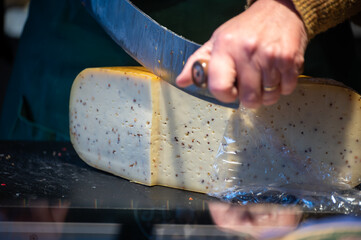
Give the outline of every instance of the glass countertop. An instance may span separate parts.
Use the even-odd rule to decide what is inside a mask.
[[[318,212],[306,211],[297,205],[273,204],[230,204],[208,195],[159,186],[149,187],[134,183],[93,168],[84,163],[77,155],[70,142],[25,142],[1,141],[0,149],[0,239],[143,239],[299,239],[316,234],[327,234],[334,236],[356,237],[361,240],[361,218],[356,215],[337,214],[328,212]]]

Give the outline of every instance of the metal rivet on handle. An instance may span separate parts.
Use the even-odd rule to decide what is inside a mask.
[[[208,74],[208,62],[205,60],[199,60],[195,62],[192,67],[192,80],[194,84],[195,85],[201,88],[207,88]]]

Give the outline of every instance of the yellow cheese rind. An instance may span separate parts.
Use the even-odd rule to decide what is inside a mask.
[[[247,110],[237,111],[207,102],[189,95],[160,79],[143,68],[137,67],[117,67],[87,69],[80,73],[73,83],[70,101],[70,128],[71,140],[77,153],[89,165],[135,182],[147,185],[160,185],[206,193],[214,191],[221,191],[235,184],[244,184],[295,183],[300,184],[309,183],[311,179],[320,183],[345,184],[353,187],[361,182],[361,148],[359,138],[361,134],[361,109],[360,96],[350,89],[321,81],[313,82],[302,80],[292,95],[282,97],[277,104],[255,110]],[[237,154],[224,154],[217,158],[216,156],[224,136],[235,139],[234,143],[227,146]]]

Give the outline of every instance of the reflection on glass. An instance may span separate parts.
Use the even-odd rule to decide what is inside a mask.
[[[0,208],[0,214],[1,218],[0,227],[0,236],[6,239],[24,239],[24,237],[28,237],[30,239],[39,239],[40,236],[46,239],[56,240],[61,238],[64,228],[64,224],[70,204],[69,202],[64,202],[59,206],[53,206],[46,200],[38,200],[32,208],[21,209],[15,208]]]
[[[346,214],[335,214],[324,212],[304,212],[297,206],[288,205],[266,204],[230,205],[232,204],[217,202],[209,202],[209,208],[212,219],[217,227],[225,231],[229,231],[244,238],[241,239],[279,239],[286,240],[309,239],[361,240],[361,216]],[[246,233],[248,237],[243,237]]]
[[[274,204],[261,204],[239,205],[234,205],[218,202],[209,202],[209,207],[210,213],[215,224],[220,228],[226,230],[250,235],[257,239],[265,239],[273,237],[279,237],[295,230],[299,224],[302,217],[302,212],[298,207],[294,206],[285,207]]]
[[[115,239],[120,238],[125,240],[138,235],[141,239],[178,239],[243,239],[280,239],[285,240],[308,239],[326,239],[361,240],[361,218],[348,215],[339,215],[309,212],[304,212],[299,206],[272,204],[259,204],[237,205],[216,201],[208,202],[208,211],[206,207],[201,211],[207,211],[206,215],[198,215],[202,218],[207,217],[201,221],[197,216],[197,212],[188,208],[175,209],[175,213],[168,209],[164,212],[151,209],[126,209],[118,212],[115,221],[109,222],[108,218],[104,221],[104,217],[110,213],[102,215],[96,215],[96,219],[90,220],[85,211],[82,220],[72,221],[71,214],[79,214],[78,210],[70,206],[70,202],[60,202],[54,206],[54,202],[38,200],[35,204],[33,201],[30,208],[25,206],[16,208],[8,207],[0,207],[0,239],[46,239],[50,240],[71,239]],[[117,217],[124,214],[124,218]]]

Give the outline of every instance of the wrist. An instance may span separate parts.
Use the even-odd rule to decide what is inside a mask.
[[[303,24],[303,19],[301,15],[298,11],[295,5],[292,0],[247,0],[247,4],[246,8],[248,8],[253,4],[257,2],[261,3],[272,2],[276,2],[282,5],[288,9],[296,15],[302,22]]]
[[[295,6],[292,0],[273,0],[280,3],[296,14],[296,15],[302,19],[301,16]]]
[[[282,15],[287,13],[289,15],[287,16],[295,15],[290,19],[296,20],[298,21],[300,25],[302,25],[303,30],[307,36],[308,40],[309,38],[308,31],[305,23],[302,16],[303,16],[297,9],[295,3],[297,4],[297,1],[289,0],[247,0],[247,8],[249,8],[254,5],[258,5],[258,10],[259,8],[263,9],[268,6],[268,10],[271,11],[278,9],[288,10],[286,11],[281,12]]]
[[[300,16],[300,15],[295,6],[292,0],[247,0],[247,8],[251,6],[254,3],[258,1],[273,1],[278,2],[290,9],[290,10],[294,12],[299,16]]]

